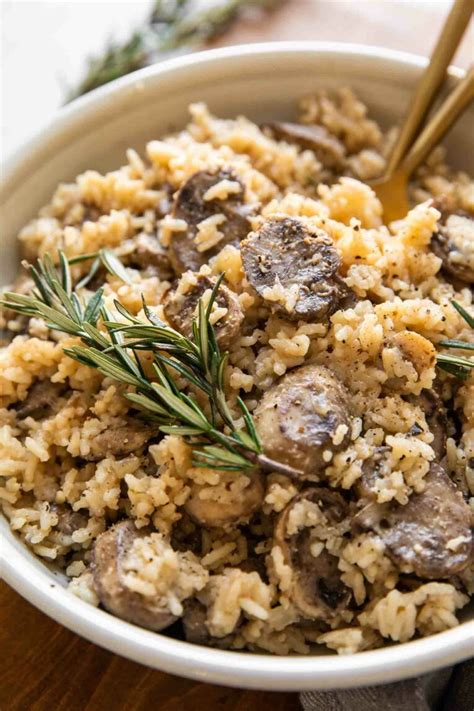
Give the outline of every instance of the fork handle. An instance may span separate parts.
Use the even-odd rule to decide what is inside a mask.
[[[406,175],[410,176],[438,143],[474,98],[474,64],[466,74],[464,78],[451,93],[429,121],[402,162],[400,168]]]
[[[436,96],[438,90],[446,75],[446,71],[470,20],[474,5],[473,0],[455,0],[449,15],[446,20],[432,54],[429,64],[423,74],[413,98],[412,104],[396,144],[389,158],[385,175],[389,177],[400,163],[415,139],[424,120]]]

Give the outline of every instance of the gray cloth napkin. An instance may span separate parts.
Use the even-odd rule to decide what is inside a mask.
[[[454,668],[440,670],[420,677],[386,685],[324,692],[304,692],[299,696],[304,711],[474,711],[474,659]]]

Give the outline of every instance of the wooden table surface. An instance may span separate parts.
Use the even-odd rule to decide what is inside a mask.
[[[164,711],[193,711],[199,707],[207,710],[244,711],[255,708],[261,711],[290,711],[300,708],[297,695],[237,690],[194,682],[152,670],[108,652],[78,637],[32,607],[4,583],[0,581],[0,640],[1,658],[0,711],[110,711],[135,711],[153,709]],[[251,17],[243,21],[215,45],[265,40],[302,39],[337,40],[380,45],[427,55],[432,47],[449,4],[443,0],[437,2],[393,0],[363,0],[357,2],[342,0],[292,0],[270,18],[258,24]],[[473,27],[465,38],[455,62],[464,68],[472,61]]]

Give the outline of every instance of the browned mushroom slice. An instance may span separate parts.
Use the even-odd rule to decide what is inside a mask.
[[[54,503],[50,505],[50,512],[56,514],[59,520],[54,528],[62,534],[70,537],[77,530],[87,527],[88,521],[88,516],[83,512],[79,511],[75,511],[67,504],[56,504]]]
[[[316,528],[305,524],[304,501],[317,506],[323,517],[320,525],[326,530],[341,523],[348,516],[348,507],[341,495],[336,492],[318,487],[307,490],[293,499],[279,516],[274,533],[274,544],[280,548],[285,562],[291,569],[292,578],[288,595],[304,616],[313,619],[328,619],[347,607],[351,597],[351,593],[341,580],[341,574],[338,568],[338,559],[325,548],[318,535]],[[297,525],[299,516],[302,524]]]
[[[444,405],[439,395],[434,389],[429,390],[423,389],[419,396],[412,396],[407,399],[421,408],[425,415],[426,422],[433,436],[433,441],[431,445],[436,455],[437,460],[439,463],[446,453],[446,448],[448,421]]]
[[[185,601],[184,606],[184,612],[182,618],[184,636],[187,642],[224,649],[229,647],[233,639],[233,635],[227,635],[221,638],[211,637],[206,625],[207,613],[207,607],[195,599],[190,599]]]
[[[345,147],[338,139],[330,134],[325,127],[318,125],[307,125],[274,121],[266,124],[263,126],[269,128],[275,138],[290,143],[295,143],[303,149],[308,149],[313,151],[317,157],[325,167],[335,169],[340,169],[344,166],[345,154]]]
[[[205,292],[213,289],[216,280],[196,273],[197,283],[183,293],[179,285],[167,294],[164,306],[166,316],[172,326],[186,337],[192,337],[192,322],[197,313],[198,302]],[[215,303],[218,308],[226,309],[227,312],[215,324],[216,335],[219,346],[224,349],[228,348],[239,332],[244,316],[240,303],[236,294],[225,285],[221,283]]]
[[[257,470],[240,475],[248,480],[243,488],[238,487],[233,490],[236,480],[235,474],[222,473],[220,483],[215,486],[192,484],[191,493],[185,504],[185,510],[193,520],[205,527],[223,527],[227,525],[234,525],[248,520],[251,516],[262,504],[264,495],[264,476]]]
[[[426,338],[417,332],[408,330],[404,330],[388,336],[385,345],[388,353],[392,352],[397,354],[402,360],[410,364],[416,373],[416,379],[419,381],[426,370],[433,368],[436,362],[436,350],[433,344]],[[403,392],[407,387],[408,375],[393,375],[384,384],[385,388],[402,391]],[[398,372],[398,368],[394,367],[394,372]]]
[[[453,277],[469,284],[474,284],[474,217],[462,212],[449,214],[443,213],[437,232],[431,238],[431,249],[442,261],[444,270]]]
[[[128,455],[136,452],[146,445],[149,440],[157,433],[157,429],[140,421],[134,421],[130,420],[125,424],[117,425],[113,425],[94,437],[91,441],[89,454],[84,458],[90,461],[99,461],[108,456],[113,456],[117,458],[122,458]]]
[[[302,471],[304,476],[318,478],[322,469],[327,466],[327,455],[323,454],[325,450],[335,452],[346,446],[350,436],[350,419],[348,410],[349,394],[346,389],[331,371],[324,366],[308,365],[296,369],[287,374],[275,385],[265,393],[255,412],[255,425],[262,441],[265,454],[272,459]]]
[[[248,280],[257,293],[266,301],[274,312],[289,319],[317,322],[328,320],[329,316],[339,309],[349,307],[354,301],[354,295],[338,273],[341,261],[328,234],[322,229],[311,230],[297,218],[281,217],[272,217],[265,222],[258,231],[252,233],[240,244],[244,269]]]
[[[94,545],[92,568],[95,586],[101,603],[111,613],[125,620],[154,631],[162,630],[178,619],[160,604],[160,601],[153,597],[146,597],[130,589],[125,585],[124,578],[123,563],[135,540],[146,535],[148,531],[142,529],[138,531],[132,521],[127,520],[113,526],[97,538]]]
[[[228,244],[238,245],[243,238],[247,236],[250,229],[248,218],[251,208],[244,204],[244,186],[238,177],[230,170],[221,170],[216,173],[201,171],[194,174],[185,182],[176,195],[173,212],[175,218],[184,220],[187,224],[187,230],[180,232],[174,232],[169,249],[170,260],[177,276],[187,270],[198,271],[201,266]],[[217,227],[222,236],[215,245],[201,252],[195,240],[198,233],[198,225],[206,219],[216,215],[223,215],[224,219]],[[225,199],[212,198],[208,200],[209,190],[223,180],[231,181],[242,189],[238,192],[228,194]]]
[[[134,249],[130,254],[125,257],[124,262],[126,265],[150,272],[157,276],[163,280],[170,280],[173,276],[173,270],[169,258],[168,253],[160,243],[156,237],[152,235],[142,233],[133,239]]]
[[[411,495],[407,504],[390,503],[382,504],[370,503],[354,517],[353,524],[356,530],[372,530],[378,534],[386,546],[388,555],[403,573],[414,573],[421,578],[434,579],[448,578],[464,569],[469,563],[472,549],[471,516],[470,508],[440,465],[432,464],[426,479],[426,488],[422,493]]]
[[[377,496],[377,483],[384,473],[384,468],[387,462],[387,456],[391,449],[389,446],[381,446],[376,448],[372,456],[365,460],[362,466],[362,476],[355,482],[354,487],[358,497],[362,500],[375,500]]]
[[[49,380],[37,381],[29,388],[26,399],[17,405],[15,407],[18,419],[24,419],[27,417],[32,417],[37,420],[41,420],[51,415],[55,410],[58,398],[66,391],[67,387],[65,383],[54,383]]]

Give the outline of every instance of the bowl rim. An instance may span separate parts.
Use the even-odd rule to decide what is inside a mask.
[[[214,649],[177,640],[137,627],[96,608],[74,596],[59,584],[54,583],[41,567],[36,567],[28,556],[32,555],[18,538],[13,542],[5,538],[0,549],[1,574],[6,582],[33,605],[72,631],[109,650],[151,667],[204,682],[258,689],[294,691],[349,687],[388,682],[416,675],[452,664],[472,656],[474,648],[474,621],[467,621],[454,628],[429,637],[378,649],[349,655],[276,656]],[[234,46],[208,50],[167,60],[114,81],[89,93],[57,111],[49,124],[9,157],[3,167],[2,196],[12,191],[32,161],[51,152],[76,124],[79,116],[92,115],[98,107],[115,101],[117,96],[140,83],[196,65],[214,64],[223,59],[286,53],[340,55],[382,59],[393,64],[418,69],[426,65],[427,59],[418,55],[370,45],[334,42],[279,41]],[[465,74],[462,70],[451,67],[448,73],[457,80]]]

